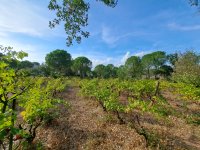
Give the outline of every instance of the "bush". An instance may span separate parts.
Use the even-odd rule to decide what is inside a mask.
[[[173,79],[178,82],[182,82],[195,85],[196,87],[200,87],[200,56],[199,56],[195,53],[191,51],[188,51],[180,56],[178,60],[175,64],[175,69],[173,75]]]

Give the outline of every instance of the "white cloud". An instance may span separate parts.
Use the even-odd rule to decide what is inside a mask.
[[[129,51],[127,51],[124,55],[120,55],[115,57],[109,57],[104,55],[98,54],[100,55],[89,55],[85,57],[88,57],[93,63],[93,67],[94,67],[99,64],[105,64],[103,65],[112,64],[116,66],[124,65],[127,59],[132,56],[137,56],[141,57],[152,52],[153,51],[141,51],[137,53],[132,53]]]
[[[125,34],[121,35],[115,34],[110,28],[103,26],[102,31],[102,36],[101,34],[102,39],[105,43],[109,45],[113,45],[117,43],[117,42],[123,38],[127,37],[128,35],[129,37],[129,34]]]
[[[129,57],[131,56],[129,51],[128,50],[124,56],[123,56],[121,60],[121,64],[124,64]]]
[[[123,65],[124,65],[127,59],[132,56],[136,56],[141,57],[147,54],[153,52],[151,51],[141,51],[136,53],[132,53],[129,51],[128,50],[125,54],[125,55],[122,56],[120,60],[121,61],[117,63],[118,65],[116,66]]]
[[[7,46],[11,46],[16,50],[22,50],[28,53],[29,57],[24,59],[28,59],[31,61],[36,61],[41,63],[44,62],[45,55],[49,51],[48,46],[42,45],[42,43],[38,42],[37,44],[33,44],[36,37],[37,38],[47,40],[52,37],[64,37],[65,35],[63,31],[64,29],[61,27],[53,30],[48,27],[49,20],[53,19],[52,18],[52,14],[48,11],[47,4],[41,3],[41,5],[37,5],[37,3],[25,0],[1,0],[0,11],[1,9],[0,20],[0,45]],[[35,38],[32,40],[30,40],[30,36],[31,37]],[[20,38],[21,34],[22,36],[23,39]],[[26,38],[29,40],[24,40],[24,38]]]
[[[133,56],[143,57],[143,56],[152,52],[153,51],[141,51],[137,53],[132,54],[134,55]]]
[[[182,25],[175,23],[170,23],[166,26],[169,26],[167,27],[173,30],[187,31],[200,30],[200,25],[196,24],[198,25],[189,25],[191,26]]]
[[[14,39],[10,37],[9,36],[5,38],[0,36],[0,45],[3,45],[5,47],[9,46],[13,47],[13,50],[18,51],[22,50],[23,51],[28,53],[28,57],[26,59],[25,57],[25,61],[27,59],[31,61],[36,61],[40,63],[44,62],[44,60],[46,53],[39,45],[34,45],[26,43],[23,43],[19,41],[17,41]]]
[[[125,38],[132,36],[136,37],[141,36],[148,35],[146,34],[150,34],[152,33],[148,33],[143,31],[131,31],[127,32],[123,31],[119,32],[121,30],[117,29],[113,29],[113,27],[111,30],[111,28],[104,25],[102,27],[101,36],[102,40],[107,44],[111,46],[115,45],[116,43]]]
[[[103,59],[97,58],[91,58],[91,60],[93,64],[94,67],[100,64],[104,64],[105,65],[109,64],[113,64],[113,58],[109,57],[104,57]]]
[[[46,7],[34,4],[29,1],[23,0],[2,0],[1,3],[0,8],[1,12],[0,19],[0,35],[4,35],[12,33],[18,33],[27,35],[31,36],[42,37],[52,35],[56,35],[57,33],[49,28],[48,25],[50,19],[51,21],[50,13]]]

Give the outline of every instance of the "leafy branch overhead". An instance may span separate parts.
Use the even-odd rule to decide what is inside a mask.
[[[198,6],[199,5],[198,2],[199,4],[198,0],[189,0],[191,5],[194,6]]]
[[[49,22],[49,27],[52,28],[53,28],[57,25],[58,25],[62,22],[64,22],[64,28],[66,32],[67,36],[66,42],[67,46],[71,46],[73,44],[73,40],[74,40],[78,43],[82,42],[81,41],[82,37],[86,38],[89,36],[89,32],[82,29],[88,25],[88,11],[90,7],[89,3],[84,1],[85,0],[64,0],[60,1],[56,0],[50,0],[48,7],[49,9],[56,12],[56,18]],[[117,0],[96,0],[102,2],[106,5],[110,7],[115,7],[117,3]]]

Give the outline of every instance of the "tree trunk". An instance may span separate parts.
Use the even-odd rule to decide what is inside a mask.
[[[12,109],[13,113],[12,111],[11,125],[12,129],[14,126],[14,120],[15,122],[14,115],[15,115],[14,112],[16,108],[16,99],[13,99],[12,105]],[[13,142],[13,136],[12,132],[10,132],[9,143],[9,150],[12,150]]]
[[[154,96],[155,96],[159,95],[159,91],[160,81],[158,80],[156,84],[156,88]]]

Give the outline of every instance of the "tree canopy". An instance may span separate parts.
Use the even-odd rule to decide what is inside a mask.
[[[179,57],[178,61],[176,61],[175,66],[174,72],[173,74],[173,78],[177,81],[179,81],[187,83],[194,84],[196,86],[200,86],[200,56],[193,52],[193,51],[189,51],[183,54]]]
[[[86,38],[89,36],[89,32],[84,30],[84,26],[85,28],[88,24],[88,12],[90,5],[88,4],[90,3],[83,0],[64,0],[60,1],[56,0],[50,0],[50,1],[48,6],[49,10],[55,11],[56,15],[56,18],[48,23],[50,28],[54,28],[54,27],[62,22],[64,22],[64,28],[66,32],[67,36],[66,42],[67,46],[71,46],[73,44],[73,40],[74,40],[79,43],[81,42],[82,37]],[[96,0],[102,2],[106,5],[110,7],[115,7],[117,3],[117,0]]]
[[[119,69],[112,64],[109,64],[105,66],[106,65],[100,64],[98,65],[94,68],[94,73],[96,77],[101,78],[113,78],[117,77],[117,70]]]
[[[164,64],[165,66],[166,60],[167,62],[167,57],[165,53],[166,52],[161,51],[157,51],[149,54],[144,55],[142,58],[142,66],[143,64],[145,75],[146,73],[147,78],[150,78],[150,69],[151,69],[153,74],[155,77],[156,78],[159,73],[160,75],[160,69]]]
[[[127,77],[134,78],[140,77],[142,73],[142,69],[141,60],[139,57],[135,56],[132,56],[128,58],[125,63],[125,68],[127,73]]]
[[[73,43],[73,41],[77,41],[75,42],[80,43],[82,38],[86,38],[89,37],[89,32],[83,29],[88,25],[88,11],[90,7],[90,5],[89,1],[83,0],[60,0],[62,1],[56,0],[50,0],[48,7],[50,11],[55,11],[56,17],[51,21],[49,21],[49,26],[50,28],[54,28],[55,26],[61,24],[63,21],[64,23],[64,28],[67,35],[66,41],[66,45],[70,47]],[[95,0],[101,2],[107,6],[112,7],[112,8],[116,6],[118,2],[118,0]],[[188,0],[190,5],[193,6],[199,6],[198,0]]]
[[[4,48],[0,45],[0,50],[8,52],[6,53],[0,53],[0,60],[6,62],[11,68],[15,70],[19,70],[28,76],[51,76],[55,77],[66,76],[79,76],[82,78],[88,77],[92,78],[96,77],[101,78],[108,78],[131,79],[142,79],[145,77],[149,79],[152,78],[170,78],[178,82],[183,82],[200,86],[200,55],[192,51],[188,51],[182,54],[173,53],[166,55],[166,53],[162,51],[156,51],[145,55],[141,57],[136,56],[132,56],[127,59],[124,64],[118,67],[111,64],[103,65],[105,64],[100,64],[95,67],[92,72],[92,62],[86,57],[82,56],[72,60],[71,55],[67,51],[58,49],[55,50],[46,55],[45,59],[45,63],[41,64],[37,62],[31,62],[26,60],[22,60],[23,56],[24,58],[28,54],[20,52],[10,51],[11,47]]]
[[[88,58],[84,57],[78,57],[74,60],[73,61],[72,70],[74,71],[76,75],[78,75],[82,78],[83,78],[89,74],[91,70],[92,64],[92,63]]]
[[[67,51],[58,49],[56,50],[55,50],[46,55],[45,59],[47,66],[51,69],[51,73],[57,75],[65,75],[69,74],[71,65],[71,56]]]

